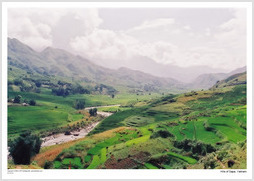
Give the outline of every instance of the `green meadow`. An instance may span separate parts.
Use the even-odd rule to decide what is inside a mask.
[[[36,106],[23,106],[19,104],[9,103],[8,110],[8,136],[10,140],[18,136],[22,131],[29,130],[39,135],[49,131],[60,131],[79,128],[85,122],[89,123],[96,121],[101,121],[87,136],[67,146],[63,144],[55,145],[43,149],[33,160],[40,167],[58,169],[89,169],[128,169],[132,168],[143,169],[187,169],[222,168],[246,168],[246,89],[246,85],[237,85],[211,90],[193,91],[188,93],[163,95],[158,93],[141,94],[131,93],[126,90],[119,92],[113,96],[100,94],[76,94],[65,96],[55,96],[48,88],[41,88],[41,93],[13,91],[8,91],[8,97],[12,98],[20,94],[22,100],[36,100]],[[113,113],[110,117],[91,116],[85,108],[93,106],[108,106],[106,107],[98,107],[98,112],[109,112]],[[84,100],[85,104],[83,109],[77,110],[74,106],[76,100]],[[234,160],[234,166],[228,165],[228,160]]]

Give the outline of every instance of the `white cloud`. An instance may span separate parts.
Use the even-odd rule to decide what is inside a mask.
[[[238,44],[242,47],[243,37],[245,34],[242,28],[236,27],[240,25],[244,26],[245,23],[241,21],[243,17],[242,13],[238,13],[239,15],[235,18],[224,23],[218,27],[207,28],[202,31],[204,32],[195,32],[190,26],[178,24],[172,19],[157,19],[146,21],[139,25],[125,32],[116,32],[109,30],[103,30],[97,29],[89,35],[76,38],[72,40],[71,46],[77,53],[82,54],[91,59],[96,58],[101,60],[114,59],[120,59],[125,60],[134,56],[139,55],[148,57],[159,63],[166,64],[173,64],[184,67],[196,65],[207,65],[216,68],[225,68],[232,69],[240,66],[244,66],[244,61],[239,61],[244,57],[243,54],[237,56],[231,52],[233,43]],[[236,38],[230,36],[236,36]],[[225,46],[231,46],[229,48]]]
[[[143,22],[141,25],[134,27],[127,31],[127,32],[142,31],[140,30],[154,29],[166,27],[166,26],[171,25],[175,23],[175,20],[172,18],[161,18],[157,19],[149,20]]]
[[[101,24],[102,20],[99,16],[97,9],[42,9],[38,8],[22,9],[10,8],[8,11],[8,36],[12,38],[16,38],[27,44],[36,50],[40,51],[48,46],[53,46],[59,48],[68,49],[69,47],[70,39],[76,36],[84,35],[90,33]]]
[[[205,31],[205,35],[207,36],[211,36],[211,29],[210,28],[206,28]]]
[[[11,13],[9,14],[8,29],[8,36],[12,38],[13,37],[18,39],[22,41],[37,50],[44,48],[47,46],[51,46],[52,44],[51,38],[52,38],[50,34],[51,32],[51,28],[46,24],[40,22],[36,23],[32,22],[31,19],[25,16],[19,16],[19,14]]]
[[[245,9],[236,9],[234,12],[234,18],[231,19],[224,23],[219,26],[219,30],[218,31],[214,36],[216,42],[218,46],[226,50],[228,54],[231,58],[226,62],[230,65],[233,61],[235,66],[243,66],[246,62],[246,13]]]
[[[187,25],[183,27],[185,30],[191,30],[191,27],[188,25]]]
[[[177,65],[186,67],[194,65],[208,65],[217,68],[225,67],[231,69],[246,65],[244,64],[246,47],[245,45],[246,39],[246,12],[242,9],[233,10],[234,17],[217,26],[203,28],[198,31],[192,22],[186,23],[182,23],[176,19],[172,18],[157,18],[143,21],[141,24],[125,31],[118,32],[107,29],[99,29],[103,19],[100,17],[97,9],[23,9],[19,10],[15,9],[10,9],[8,19],[8,30],[9,36],[17,38],[37,50],[41,50],[47,46],[52,46],[58,48],[62,48],[73,53],[79,54],[90,59],[99,59],[103,61],[110,59],[128,60],[133,56],[139,55],[148,57],[160,63],[165,64],[171,63]]]
[[[98,59],[102,60],[113,59],[127,60],[135,56],[139,55],[149,57],[153,59],[157,62],[165,64],[168,63],[172,63],[175,61],[175,57],[178,50],[178,47],[172,44],[166,42],[160,41],[152,43],[147,42],[145,43],[134,38],[122,32],[117,32],[106,30],[97,29],[87,36],[83,36],[72,39],[71,44],[72,49],[78,54],[80,54],[90,59]]]
[[[179,51],[177,46],[166,42],[160,41],[152,43],[143,43],[139,42],[139,43],[135,48],[133,51],[137,54],[140,55],[149,57],[156,61],[156,62],[164,64],[171,63],[173,63],[178,60],[176,60],[176,56],[178,52]]]
[[[125,59],[129,58],[132,54],[133,53],[132,48],[133,47],[138,43],[138,41],[131,37],[119,32],[117,33],[113,31],[108,30],[96,29],[90,34],[86,36],[79,36],[72,39],[70,44],[71,44],[72,49],[77,53],[87,57],[91,59],[95,58],[104,59],[114,59],[118,58]]]

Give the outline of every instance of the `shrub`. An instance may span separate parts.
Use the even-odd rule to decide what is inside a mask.
[[[92,156],[91,155],[86,155],[84,158],[84,160],[87,164],[92,158]]]
[[[220,151],[217,156],[217,159],[221,161],[229,154],[225,151]]]
[[[65,131],[64,135],[71,135],[71,132],[69,131]]]
[[[94,109],[90,109],[89,112],[90,116],[96,116],[97,114],[97,108],[92,108]]]
[[[40,81],[36,81],[35,83],[36,87],[41,87],[41,82]]]
[[[52,89],[52,94],[59,96],[63,96],[64,97],[68,96],[70,92],[69,91],[69,90],[62,87],[61,87],[57,89]]]
[[[14,82],[14,84],[18,86],[19,85],[23,86],[21,85],[23,85],[23,81],[19,79],[15,79]]]
[[[54,167],[52,166],[54,166],[52,162],[48,161],[46,161],[44,165],[44,169],[50,169]]]
[[[210,153],[216,151],[216,150],[211,144],[207,144],[200,141],[193,140],[187,139],[185,139],[181,141],[176,141],[174,142],[174,146],[177,148],[184,149],[186,151],[191,151],[193,155],[197,154],[199,155],[203,155],[203,156],[207,154],[208,153]]]
[[[19,94],[17,97],[16,95],[13,102],[16,103],[20,103],[21,102],[21,98],[22,98]]]
[[[77,99],[74,103],[74,108],[79,109],[84,109],[85,107],[85,100],[81,99],[83,100],[79,100]]]
[[[204,165],[204,169],[214,169],[217,165],[217,160],[215,159],[215,155],[212,153],[208,155],[201,160],[201,161]]]
[[[174,135],[168,131],[166,130],[160,130],[156,132],[154,132],[151,136],[151,138],[163,137],[162,138],[174,137]]]
[[[32,99],[32,100],[29,101],[29,105],[34,106],[36,105],[36,101]]]
[[[26,164],[24,165],[30,164],[30,158],[36,154],[39,153],[40,147],[42,142],[38,136],[32,135],[31,136],[31,132],[27,132],[20,134],[20,137],[19,137],[13,141],[10,145],[10,154],[13,158],[15,164]]]
[[[53,167],[56,169],[59,169],[62,165],[60,161],[54,161]]]
[[[214,131],[215,129],[210,126],[210,124],[206,121],[204,121],[203,125],[206,131]]]

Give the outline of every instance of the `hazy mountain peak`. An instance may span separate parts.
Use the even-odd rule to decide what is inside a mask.
[[[18,51],[22,53],[28,52],[33,53],[31,52],[35,52],[32,48],[22,43],[22,42],[15,38],[8,38],[8,48],[12,50],[13,51]]]
[[[176,90],[184,90],[184,85],[173,79],[169,78],[162,78],[147,74],[139,70],[132,70],[128,68],[123,67],[118,70],[114,70],[102,67],[92,63],[92,62],[81,57],[72,54],[63,50],[49,47],[46,48],[41,52],[32,51],[28,46],[18,42],[10,40],[11,44],[9,44],[8,49],[8,60],[10,64],[19,68],[32,70],[38,73],[42,74],[46,74],[60,76],[71,77],[75,77],[76,80],[84,80],[97,83],[104,84],[112,86],[121,86],[142,89],[148,85],[153,90],[161,89]],[[20,50],[29,50],[23,53]],[[11,47],[16,47],[15,52]]]

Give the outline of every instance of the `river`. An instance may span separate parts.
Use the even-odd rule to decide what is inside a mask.
[[[42,142],[43,140],[41,147],[45,147],[49,146],[63,143],[67,142],[81,138],[85,137],[88,133],[92,131],[99,123],[100,122],[95,122],[82,129],[79,130],[81,131],[75,131],[71,132],[71,135],[66,135],[63,133],[61,133],[49,136],[42,138]],[[105,117],[111,116],[114,113],[104,112],[97,112],[97,114],[102,116]],[[87,110],[95,108],[110,107],[119,106],[121,105],[109,105],[107,106],[88,107],[84,109]]]

